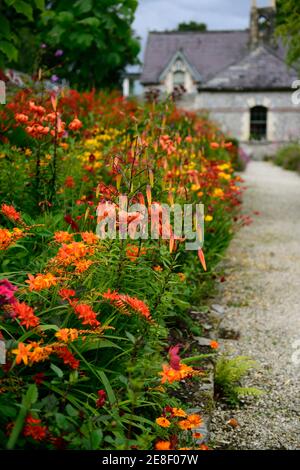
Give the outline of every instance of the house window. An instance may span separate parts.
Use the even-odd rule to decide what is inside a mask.
[[[185,86],[185,72],[181,71],[175,71],[173,74],[173,86],[176,87],[181,86]]]
[[[254,106],[250,111],[251,114],[250,119],[250,139],[255,140],[263,140],[267,139],[267,113],[268,111],[266,107],[262,106]]]

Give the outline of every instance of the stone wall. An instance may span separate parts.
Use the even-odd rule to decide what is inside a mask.
[[[266,155],[273,155],[279,147],[292,140],[299,140],[300,136],[300,105],[296,105],[292,103],[292,88],[290,92],[210,92],[206,91],[196,94],[186,95],[182,100],[180,104],[184,109],[197,111],[202,110],[207,110],[211,118],[219,124],[223,131],[239,139],[248,153],[252,154],[253,157],[258,159],[262,158]],[[260,105],[267,107],[268,111],[267,142],[252,142],[249,140],[250,136],[250,108]]]

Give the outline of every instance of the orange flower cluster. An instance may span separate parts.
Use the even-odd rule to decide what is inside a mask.
[[[40,320],[39,319],[34,313],[34,309],[27,305],[26,303],[22,302],[17,302],[12,305],[12,308],[15,315],[20,321],[21,325],[26,327],[26,329],[33,328],[39,325]]]
[[[92,232],[81,232],[80,234],[82,238],[83,241],[88,245],[93,245],[98,243],[99,241],[99,237],[95,234]]]
[[[52,259],[52,263],[60,265],[64,267],[71,266],[71,265],[76,268],[75,270],[76,274],[80,274],[86,271],[90,267],[93,262],[90,260],[83,259],[88,255],[91,255],[95,252],[93,247],[82,242],[75,242],[75,241],[71,243],[65,243],[60,247],[56,256]]]
[[[33,365],[31,364],[42,362],[48,359],[51,354],[55,354],[62,359],[64,363],[73,369],[77,369],[80,363],[78,361],[64,344],[56,343],[49,345],[43,346],[37,342],[30,342],[28,345],[21,342],[18,345],[17,349],[12,350],[12,352],[16,357],[16,365],[21,364],[22,362],[26,365]]]
[[[24,231],[16,227],[11,231],[7,229],[4,229],[0,228],[0,252],[1,250],[5,250],[8,248],[18,240],[22,238],[25,234]]]
[[[137,260],[139,256],[145,255],[146,253],[146,249],[144,248],[139,248],[138,246],[129,244],[126,248],[126,255],[129,260],[133,262]]]
[[[190,367],[183,363],[179,363],[179,368],[177,371],[168,364],[164,364],[163,367],[163,371],[158,374],[162,376],[161,383],[172,383],[176,381],[180,381],[188,377],[190,377],[199,373],[196,371],[191,367]]]
[[[26,125],[25,130],[27,134],[34,138],[39,139],[45,136],[50,135],[56,138],[62,138],[65,132],[66,122],[62,121],[60,113],[57,110],[57,98],[53,97],[52,96],[51,101],[53,111],[47,114],[46,108],[37,104],[31,100],[27,106],[26,112],[15,113],[14,117],[16,122],[21,125]],[[70,123],[68,127],[72,132],[78,130],[82,127],[82,123],[76,116]]]
[[[12,350],[12,354],[16,355],[16,365],[21,364],[22,362],[26,365],[46,360],[52,352],[52,347],[48,346],[42,347],[38,342],[32,342],[28,344],[25,344],[21,341],[18,345],[17,349]]]
[[[135,312],[139,314],[145,318],[149,321],[152,321],[151,314],[148,306],[144,302],[137,298],[124,294],[120,294],[116,292],[112,292],[111,293],[109,289],[107,293],[102,294],[103,298],[108,301],[117,308],[124,314],[130,315],[130,309]]]
[[[197,428],[202,425],[202,421],[200,416],[196,414],[192,414],[188,416],[187,419],[179,421],[178,426],[183,430],[189,430]]]
[[[83,325],[88,325],[94,328],[100,326],[100,322],[97,319],[97,315],[92,309],[89,305],[72,302],[71,304],[73,308],[75,313],[81,321]]]
[[[162,148],[162,149],[166,151],[168,156],[169,156],[175,152],[176,151],[176,147],[174,143],[169,135],[162,135],[159,141]]]
[[[62,244],[63,243],[67,243],[72,242],[74,238],[74,234],[64,231],[58,231],[54,233],[54,238],[55,242]]]
[[[15,222],[21,222],[22,220],[21,214],[12,206],[10,205],[2,204],[1,206],[1,210],[2,214],[11,220]]]
[[[29,287],[30,291],[39,291],[44,289],[48,289],[53,286],[57,284],[58,280],[53,274],[49,273],[45,274],[38,274],[34,276],[30,274],[28,276],[29,280],[24,281],[29,284]]]
[[[77,329],[71,328],[63,328],[56,332],[55,335],[58,339],[66,343],[74,341],[79,338],[78,337],[79,333]]]

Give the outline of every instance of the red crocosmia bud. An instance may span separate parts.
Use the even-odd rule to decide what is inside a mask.
[[[98,399],[96,401],[96,407],[99,408],[103,407],[105,403],[107,397],[106,393],[102,388],[100,391],[99,389],[97,393],[98,395]]]

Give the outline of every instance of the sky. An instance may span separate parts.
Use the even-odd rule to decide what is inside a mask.
[[[209,30],[218,29],[246,29],[249,25],[250,11],[252,0],[139,0],[139,6],[136,13],[136,18],[133,27],[136,32],[142,39],[143,49],[146,41],[148,31],[153,30],[159,31],[169,29],[174,29],[181,22],[188,22],[192,20],[206,23]],[[263,6],[270,5],[272,0],[257,0],[257,6]]]

